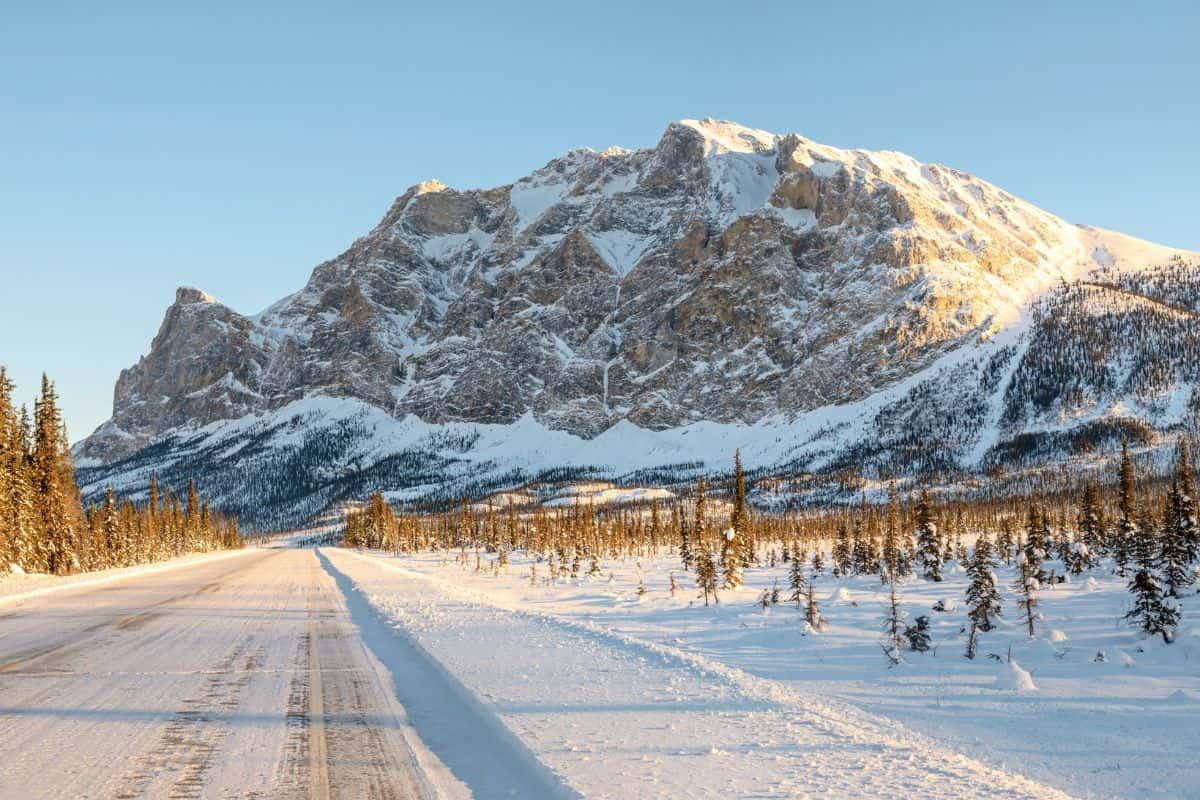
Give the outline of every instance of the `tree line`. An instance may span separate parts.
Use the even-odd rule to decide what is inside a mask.
[[[18,407],[13,402],[14,385],[0,366],[0,573],[14,571],[61,574],[146,563],[189,553],[243,546],[235,519],[214,511],[192,481],[183,496],[151,479],[147,502],[119,499],[110,487],[103,501],[84,509],[75,480],[66,429],[54,386],[45,376],[31,415],[26,405]]]
[[[925,490],[903,498],[893,485],[882,502],[812,511],[758,512],[747,500],[747,479],[736,453],[733,475],[714,489],[702,476],[687,495],[671,502],[612,508],[580,504],[558,508],[486,501],[450,503],[444,513],[411,513],[393,508],[379,492],[348,512],[343,545],[406,552],[425,550],[457,551],[456,561],[477,570],[504,568],[513,549],[533,554],[548,579],[598,575],[602,558],[678,557],[681,573],[690,573],[706,601],[719,601],[720,591],[739,587],[745,568],[789,562],[790,598],[802,606],[808,623],[819,628],[821,621],[811,583],[822,576],[878,575],[889,591],[886,650],[892,658],[922,641],[921,623],[902,625],[899,594],[906,579],[941,582],[946,565],[955,561],[968,573],[968,655],[974,658],[980,636],[990,630],[1003,611],[995,569],[1003,561],[1017,573],[1012,589],[1023,624],[1033,637],[1039,617],[1038,594],[1043,587],[1091,570],[1105,570],[1125,578],[1131,595],[1128,623],[1171,643],[1180,622],[1180,597],[1194,590],[1200,546],[1193,473],[1187,441],[1181,440],[1168,477],[1139,478],[1127,445],[1123,446],[1118,470],[1109,484],[1086,483],[1076,492],[1024,496],[951,498],[935,502]],[[769,591],[762,602],[779,602],[780,591]]]

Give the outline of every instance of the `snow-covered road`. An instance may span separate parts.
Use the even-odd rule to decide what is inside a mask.
[[[92,585],[7,602],[0,612],[0,798],[378,797],[399,798],[465,794],[419,743],[395,699],[387,675],[363,645],[340,592],[312,550],[252,550]]]
[[[457,587],[422,577],[380,559],[334,548],[248,551],[8,600],[0,609],[0,798],[221,797],[301,798],[516,797],[849,797],[1046,798],[1065,796],[1031,780],[991,768],[883,719],[650,642],[490,604]]]

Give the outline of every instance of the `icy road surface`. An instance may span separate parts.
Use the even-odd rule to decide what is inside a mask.
[[[392,692],[391,681],[364,647],[341,595],[312,550],[252,550],[91,586],[86,584],[0,605],[0,798],[188,798],[211,797],[314,798],[411,798],[455,793],[456,788],[414,736]]]
[[[659,646],[476,601],[468,592],[440,585],[375,558],[341,550],[292,548],[226,554],[94,580],[41,581],[34,595],[0,597],[0,798],[334,798],[807,797],[1050,798],[1065,795],[1032,781],[991,768],[893,724],[767,681],[757,681]]]

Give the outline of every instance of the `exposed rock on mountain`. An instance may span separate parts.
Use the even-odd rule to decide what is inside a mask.
[[[432,180],[405,191],[375,228],[339,256],[316,267],[305,288],[255,316],[242,316],[194,289],[181,289],[146,357],[119,377],[112,418],[76,449],[96,482],[182,456],[181,444],[266,429],[307,397],[339,398],[357,403],[324,409],[327,428],[345,430],[345,416],[371,419],[365,456],[330,451],[327,468],[363,470],[403,451],[405,437],[385,428],[454,435],[476,479],[508,470],[573,465],[649,467],[707,459],[706,449],[665,444],[698,425],[715,424],[776,442],[760,448],[758,464],[840,470],[854,461],[900,471],[976,468],[1013,455],[1014,442],[1042,426],[1066,428],[1130,411],[1113,406],[1131,392],[1165,392],[1173,398],[1137,408],[1179,412],[1172,418],[1129,412],[1153,429],[1182,424],[1197,375],[1194,344],[1168,346],[1140,368],[1119,339],[1095,346],[1086,329],[1144,325],[1151,317],[1184,338],[1197,310],[1195,257],[1099,230],[1073,226],[973,176],[894,153],[838,150],[793,134],[778,136],[715,120],[673,122],[652,150],[572,151],[512,185],[460,192]],[[495,459],[477,453],[478,425],[528,435],[532,426],[578,443],[577,453]],[[605,438],[636,439],[630,459],[612,459]],[[449,468],[427,478],[430,490],[465,477]],[[309,474],[310,496],[341,493]],[[1108,363],[1102,374],[1085,359]],[[719,446],[740,444],[734,433]]]

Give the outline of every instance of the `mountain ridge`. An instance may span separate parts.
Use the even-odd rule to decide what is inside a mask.
[[[874,420],[941,369],[974,387],[966,401],[984,421],[947,432],[964,441],[948,448],[941,468],[981,469],[994,448],[1037,427],[1039,417],[999,394],[1031,367],[1023,362],[1037,326],[1035,304],[1094,274],[1137,275],[1184,263],[1178,285],[1189,285],[1200,256],[1095,228],[1072,225],[974,176],[891,151],[839,150],[793,134],[777,135],[716,120],[671,122],[653,149],[572,150],[518,181],[491,189],[455,190],[431,179],[411,187],[392,203],[377,225],[338,256],[317,265],[305,287],[253,315],[241,315],[197,289],[180,288],[147,355],[117,379],[113,417],[75,448],[82,465],[99,480],[121,476],[117,465],[150,446],[251,417],[267,419],[312,396],[347,399],[378,409],[400,426],[412,416],[426,426],[518,426],[522,419],[586,442],[622,425],[663,434],[704,423],[737,428],[809,429],[811,418]],[[1111,399],[1108,384],[1083,392],[1055,412],[1067,420]],[[1192,380],[1195,364],[1173,364],[1180,385]],[[1186,293],[1173,299],[1183,311],[1200,309]],[[842,424],[836,447],[848,447],[853,435]]]

